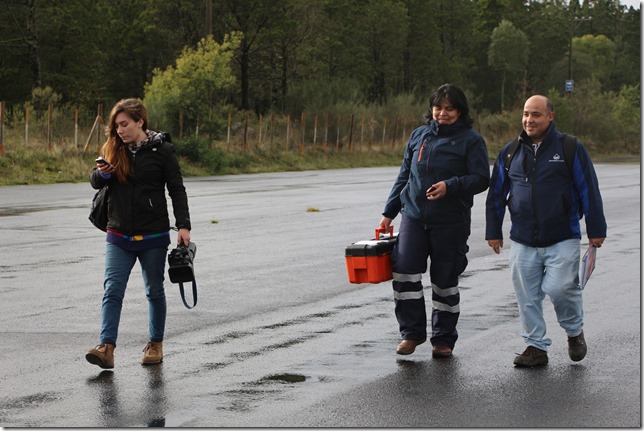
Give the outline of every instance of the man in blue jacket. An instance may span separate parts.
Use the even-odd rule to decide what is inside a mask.
[[[575,140],[571,160],[565,160],[565,135],[556,130],[554,122],[554,106],[546,96],[536,95],[526,100],[522,120],[523,129],[514,156],[510,156],[513,141],[502,147],[494,166],[486,202],[486,240],[497,255],[503,245],[502,223],[507,205],[511,220],[510,238],[511,244],[509,263],[522,325],[522,335],[527,345],[525,351],[514,358],[514,365],[521,367],[532,367],[548,364],[547,350],[552,341],[547,337],[542,305],[546,294],[551,298],[559,324],[567,333],[569,357],[574,361],[582,361],[587,351],[583,330],[582,292],[579,281],[579,267],[581,230],[579,221],[583,213],[590,245],[600,248],[604,241],[607,229],[597,177],[591,159],[581,143]]]

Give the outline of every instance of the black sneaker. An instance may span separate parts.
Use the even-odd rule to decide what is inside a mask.
[[[514,359],[514,365],[518,367],[532,367],[544,365],[548,364],[548,359],[547,352],[536,348],[532,346],[528,346],[523,353],[517,355]]]
[[[586,355],[587,351],[587,347],[584,336],[583,331],[578,336],[572,337],[568,337],[568,347],[569,357],[574,361],[581,361]]]

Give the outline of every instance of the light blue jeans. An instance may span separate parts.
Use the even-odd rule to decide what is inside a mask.
[[[105,264],[104,296],[102,303],[102,325],[100,339],[102,343],[116,344],[123,300],[129,276],[138,257],[140,264],[148,302],[149,316],[149,340],[154,341],[163,341],[167,307],[164,286],[164,276],[167,247],[155,248],[142,251],[127,251],[116,245],[107,243],[106,247]]]
[[[547,247],[531,247],[512,241],[509,261],[512,279],[519,308],[523,337],[527,345],[546,351],[552,340],[546,337],[546,325],[543,315],[543,301],[546,294],[551,298],[559,324],[569,337],[577,336],[583,331],[583,314],[582,291],[579,286],[580,239],[569,239]]]

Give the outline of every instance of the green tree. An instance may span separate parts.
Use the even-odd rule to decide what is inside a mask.
[[[225,38],[224,42],[219,44],[210,36],[202,39],[196,49],[185,47],[175,66],[169,66],[164,70],[154,69],[152,81],[145,84],[145,102],[155,122],[174,126],[173,131],[177,131],[179,112],[183,109],[186,128],[199,126],[210,132],[215,132],[218,126],[223,120],[226,109],[227,92],[231,90],[236,82],[231,66],[233,55],[240,43],[241,35],[234,33]]]
[[[530,54],[527,69],[527,78],[528,92],[545,94],[551,88],[557,88],[559,92],[564,92],[564,82],[568,75],[567,61],[558,63],[561,59],[567,59],[569,39],[568,23],[564,6],[555,2],[531,2],[526,9],[526,13],[523,19],[528,21],[520,27],[527,35],[531,35],[530,40]],[[550,31],[543,31],[546,27]]]
[[[365,62],[368,66],[363,77],[363,86],[367,102],[375,103],[382,105],[387,101],[387,97],[398,87],[397,83],[402,81],[400,65],[402,61],[401,54],[407,38],[408,25],[406,8],[401,2],[393,1],[369,0],[365,6],[363,19],[357,21],[354,27],[357,44],[364,46]]]
[[[573,38],[573,55],[574,75],[577,80],[585,79],[592,76],[599,80],[604,88],[608,87],[609,82],[615,63],[615,43],[603,35],[599,35],[595,36],[588,34],[578,38]]]
[[[42,70],[40,62],[40,42],[38,37],[36,9],[35,0],[6,0],[0,8],[0,92],[2,100],[19,101],[24,101],[30,97],[31,90],[42,85]]]
[[[239,89],[239,106],[243,111],[251,108],[251,78],[254,66],[253,61],[260,46],[257,42],[263,34],[273,28],[276,22],[282,22],[283,3],[287,0],[221,0],[214,3],[215,11],[227,32],[237,32],[242,35],[238,50],[238,54],[235,59],[238,63]]]
[[[515,79],[523,72],[528,61],[529,51],[529,45],[527,37],[521,30],[515,28],[512,23],[506,20],[502,20],[498,27],[492,32],[491,41],[488,51],[488,64],[496,70],[500,70],[502,74],[501,95],[501,111],[504,111],[505,92],[506,78]]]
[[[619,132],[620,142],[624,149],[636,153],[640,151],[641,133],[641,121],[640,84],[635,85],[625,85],[620,91],[616,101],[612,112],[613,118]]]

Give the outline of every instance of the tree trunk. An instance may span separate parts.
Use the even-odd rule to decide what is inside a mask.
[[[504,92],[506,77],[506,73],[504,69],[502,79],[501,98],[501,112],[505,111],[504,110]]]
[[[240,73],[241,99],[241,104],[240,108],[245,111],[249,109],[249,47],[246,41],[246,36],[243,37],[241,44]]]
[[[28,47],[30,66],[32,78],[32,89],[42,86],[39,55],[38,48],[39,48],[38,37],[36,29],[36,23],[35,0],[28,0],[28,8],[29,12],[28,17],[28,30],[26,44],[27,42]]]

